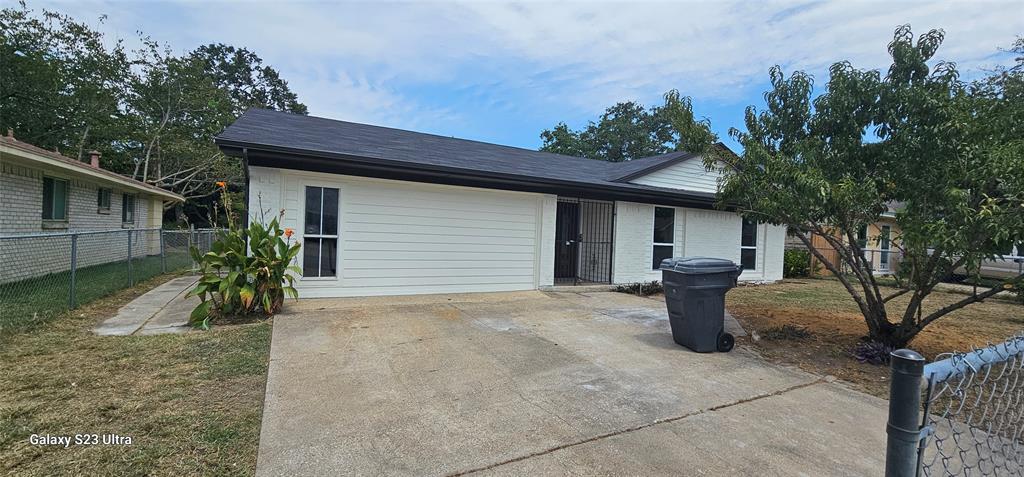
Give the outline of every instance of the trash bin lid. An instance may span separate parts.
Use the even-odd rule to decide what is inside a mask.
[[[680,258],[669,258],[662,261],[660,268],[665,269],[673,270],[684,273],[697,274],[706,274],[738,271],[737,265],[732,260],[709,257],[682,257]]]

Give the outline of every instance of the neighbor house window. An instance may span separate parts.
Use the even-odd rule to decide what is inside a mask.
[[[653,254],[652,269],[659,269],[663,259],[670,258],[673,256],[674,235],[674,222],[675,208],[655,207],[654,217],[653,238]]]
[[[122,221],[124,225],[129,225],[134,224],[135,220],[134,214],[135,208],[135,196],[131,194],[122,194]]]
[[[109,213],[111,206],[111,190],[104,188],[99,188],[97,196],[97,207],[98,213]]]
[[[302,268],[304,277],[336,277],[338,230],[338,219],[339,189],[331,188],[307,186],[305,190],[305,219],[303,243],[303,264]]]
[[[44,220],[57,221],[67,221],[67,217],[69,185],[67,180],[43,177],[43,198],[42,217]]]
[[[868,243],[868,238],[867,225],[862,225],[858,230],[856,236],[859,248],[866,251]]]
[[[743,270],[752,270],[756,269],[757,239],[757,222],[744,219],[742,224],[741,237],[740,261]]]

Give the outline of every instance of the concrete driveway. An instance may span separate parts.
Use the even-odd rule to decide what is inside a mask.
[[[886,402],[800,371],[771,365],[741,347],[728,354],[698,354],[673,344],[662,302],[618,293],[563,293],[525,292],[300,301],[275,319],[257,470],[257,475],[490,475],[624,475],[881,475],[884,462]]]

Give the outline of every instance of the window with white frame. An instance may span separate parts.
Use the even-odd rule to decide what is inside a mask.
[[[338,233],[338,220],[339,190],[335,188],[308,186],[305,189],[305,218],[303,242],[303,261],[302,268],[304,277],[336,277]]]
[[[133,225],[135,222],[135,195],[126,193],[122,195],[122,221],[123,225]]]
[[[747,270],[756,270],[757,240],[757,231],[758,227],[756,222],[745,219],[742,221],[740,260],[742,269]]]
[[[69,182],[66,180],[49,177],[43,177],[43,198],[42,217],[44,221],[61,222],[65,222],[68,220]]]
[[[666,207],[655,207],[654,216],[653,239],[653,252],[652,269],[656,270],[660,268],[662,260],[673,257],[674,237],[674,221],[675,209]]]

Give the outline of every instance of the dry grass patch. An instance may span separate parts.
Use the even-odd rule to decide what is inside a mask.
[[[888,367],[860,363],[852,355],[852,350],[868,331],[855,303],[839,282],[829,279],[786,280],[780,284],[738,287],[727,294],[727,307],[748,331],[756,332],[761,339],[744,338],[743,342],[755,348],[770,360],[798,366],[811,372],[834,375],[876,395],[888,396]],[[910,346],[930,359],[941,353],[964,350],[1000,341],[1024,329],[1024,307],[1012,300],[999,297],[958,310],[933,323],[915,338]],[[964,298],[964,293],[956,291],[936,291],[926,300],[924,314]],[[902,296],[889,303],[889,310],[905,309],[908,297]]]
[[[97,301],[28,332],[0,337],[0,472],[21,475],[251,475],[255,468],[271,328],[271,323],[219,327],[207,332],[192,332],[180,335],[101,337],[91,334],[91,328],[114,313],[121,305],[170,278],[165,275]],[[71,435],[96,433],[133,437],[131,446],[35,446],[28,442],[31,434]]]

